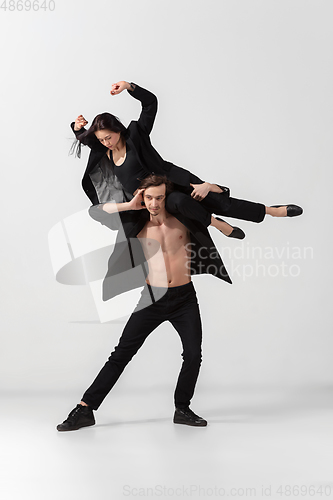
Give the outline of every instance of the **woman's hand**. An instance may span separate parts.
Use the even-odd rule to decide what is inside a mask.
[[[205,182],[201,184],[189,184],[193,187],[193,191],[191,192],[191,196],[196,200],[198,201],[202,201],[207,195],[210,192],[211,188],[211,184],[207,182]]]
[[[138,190],[137,190],[135,195],[129,203],[128,201],[128,210],[140,210],[146,208],[144,204],[143,199],[142,193],[144,192],[144,189],[140,189]]]
[[[74,130],[77,131],[79,130],[86,125],[87,125],[88,121],[82,116],[84,115],[79,115],[76,119],[75,121]]]
[[[124,81],[121,81],[117,83],[113,83],[112,85],[111,92],[110,90],[111,95],[115,95],[119,94],[124,90],[130,90],[131,88],[130,84],[128,82]]]

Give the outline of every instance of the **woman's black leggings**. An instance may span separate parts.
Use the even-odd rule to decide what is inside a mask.
[[[170,214],[180,213],[189,218],[197,220],[207,227],[211,224],[211,214],[219,215],[258,223],[263,221],[265,214],[265,205],[249,201],[229,197],[227,193],[215,193],[209,192],[207,196],[200,202],[195,200],[190,195],[190,191],[187,193],[180,191],[173,191],[167,196],[166,205],[166,209]]]

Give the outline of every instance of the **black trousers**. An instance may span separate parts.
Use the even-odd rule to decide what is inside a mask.
[[[220,215],[259,223],[262,222],[265,216],[265,205],[245,200],[229,197],[227,193],[215,193],[209,192],[207,196],[200,202],[195,200],[190,195],[192,187],[188,192],[177,190],[170,193],[166,200],[166,208],[168,212],[172,214],[177,213],[181,213],[189,218],[197,220],[207,227],[211,224],[211,214]]]
[[[182,355],[183,360],[174,395],[174,400],[176,408],[183,408],[189,406],[193,395],[201,363],[201,353],[202,331],[200,314],[194,286],[191,282],[182,286],[163,289],[147,285],[142,292],[140,300],[135,310],[130,317],[123,331],[118,344],[106,363],[92,384],[83,395],[82,400],[92,408],[96,410],[110,391],[120,376],[125,367],[143,344],[148,335],[163,322],[169,320],[180,336],[183,349]],[[160,294],[161,290],[165,293],[160,299],[152,303],[151,297]]]

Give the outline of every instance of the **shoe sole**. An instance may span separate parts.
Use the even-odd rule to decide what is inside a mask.
[[[204,421],[200,423],[191,422],[179,420],[175,420],[174,418],[173,423],[178,424],[193,426],[198,427],[203,427],[207,426],[207,422],[205,421]]]
[[[58,428],[60,426],[57,426],[57,429],[60,432],[66,432],[70,431],[79,430],[81,428],[95,425],[95,422],[91,423],[89,423],[74,427],[73,427],[69,429],[64,429]]]

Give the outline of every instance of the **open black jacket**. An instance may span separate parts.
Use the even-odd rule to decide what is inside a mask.
[[[113,230],[118,229],[117,237],[114,249],[108,261],[108,269],[103,284],[103,301],[108,300],[121,293],[144,285],[148,270],[146,260],[140,242],[136,237],[151,217],[147,209],[110,214],[102,210],[101,206],[92,206],[89,210],[91,217]],[[206,228],[195,221],[187,218],[181,214],[173,214],[177,219],[185,225],[190,232],[191,239],[190,254],[191,258],[189,274],[193,275],[206,273],[217,277],[231,284],[231,280],[219,254]]]
[[[139,249],[134,253],[145,261],[140,249],[140,243],[135,237],[142,229],[149,218],[148,210],[125,212],[118,214],[108,214],[96,206],[100,203],[94,186],[91,180],[90,175],[108,149],[93,136],[88,141],[82,142],[91,148],[87,166],[82,181],[82,186],[93,205],[90,209],[90,216],[112,229],[119,229],[115,248],[109,260],[108,271],[104,282],[103,299],[106,300],[122,292],[122,276],[124,272],[138,267],[133,256],[132,245]],[[164,160],[153,147],[150,141],[149,135],[152,129],[157,110],[157,99],[155,95],[135,84],[135,89],[127,92],[142,103],[142,110],[138,121],[132,121],[127,129],[126,141],[137,156],[139,162],[149,171],[159,175],[166,175],[171,181],[180,186],[188,187],[190,183],[202,183],[203,181],[189,171]],[[181,214],[173,214],[176,218],[188,228],[191,234],[192,250],[191,274],[198,274],[209,273],[227,282],[232,283],[219,254],[212,240],[206,227],[195,220],[187,218]],[[141,278],[136,280],[133,273],[133,282],[131,286],[124,285],[126,289],[134,288],[142,285]],[[74,131],[74,121],[71,126],[78,140],[85,129]],[[118,274],[119,280],[114,279]],[[224,190],[228,188],[220,187]],[[114,222],[118,219],[118,224]]]
[[[157,111],[157,99],[155,95],[149,91],[142,88],[135,84],[135,89],[127,92],[133,97],[141,102],[142,106],[142,110],[138,121],[132,121],[127,129],[126,142],[135,153],[139,162],[147,170],[159,175],[166,175],[174,183],[188,188],[190,183],[202,183],[202,180],[187,170],[184,169],[164,160],[161,157],[151,144],[149,136],[152,129]],[[95,136],[81,143],[88,145],[91,149],[86,169],[82,181],[82,187],[94,206],[99,203],[97,193],[91,180],[90,175],[103,156],[107,152],[108,148],[102,145]],[[86,129],[82,128],[78,131],[74,131],[74,121],[71,126],[78,140],[80,140],[80,136]]]

